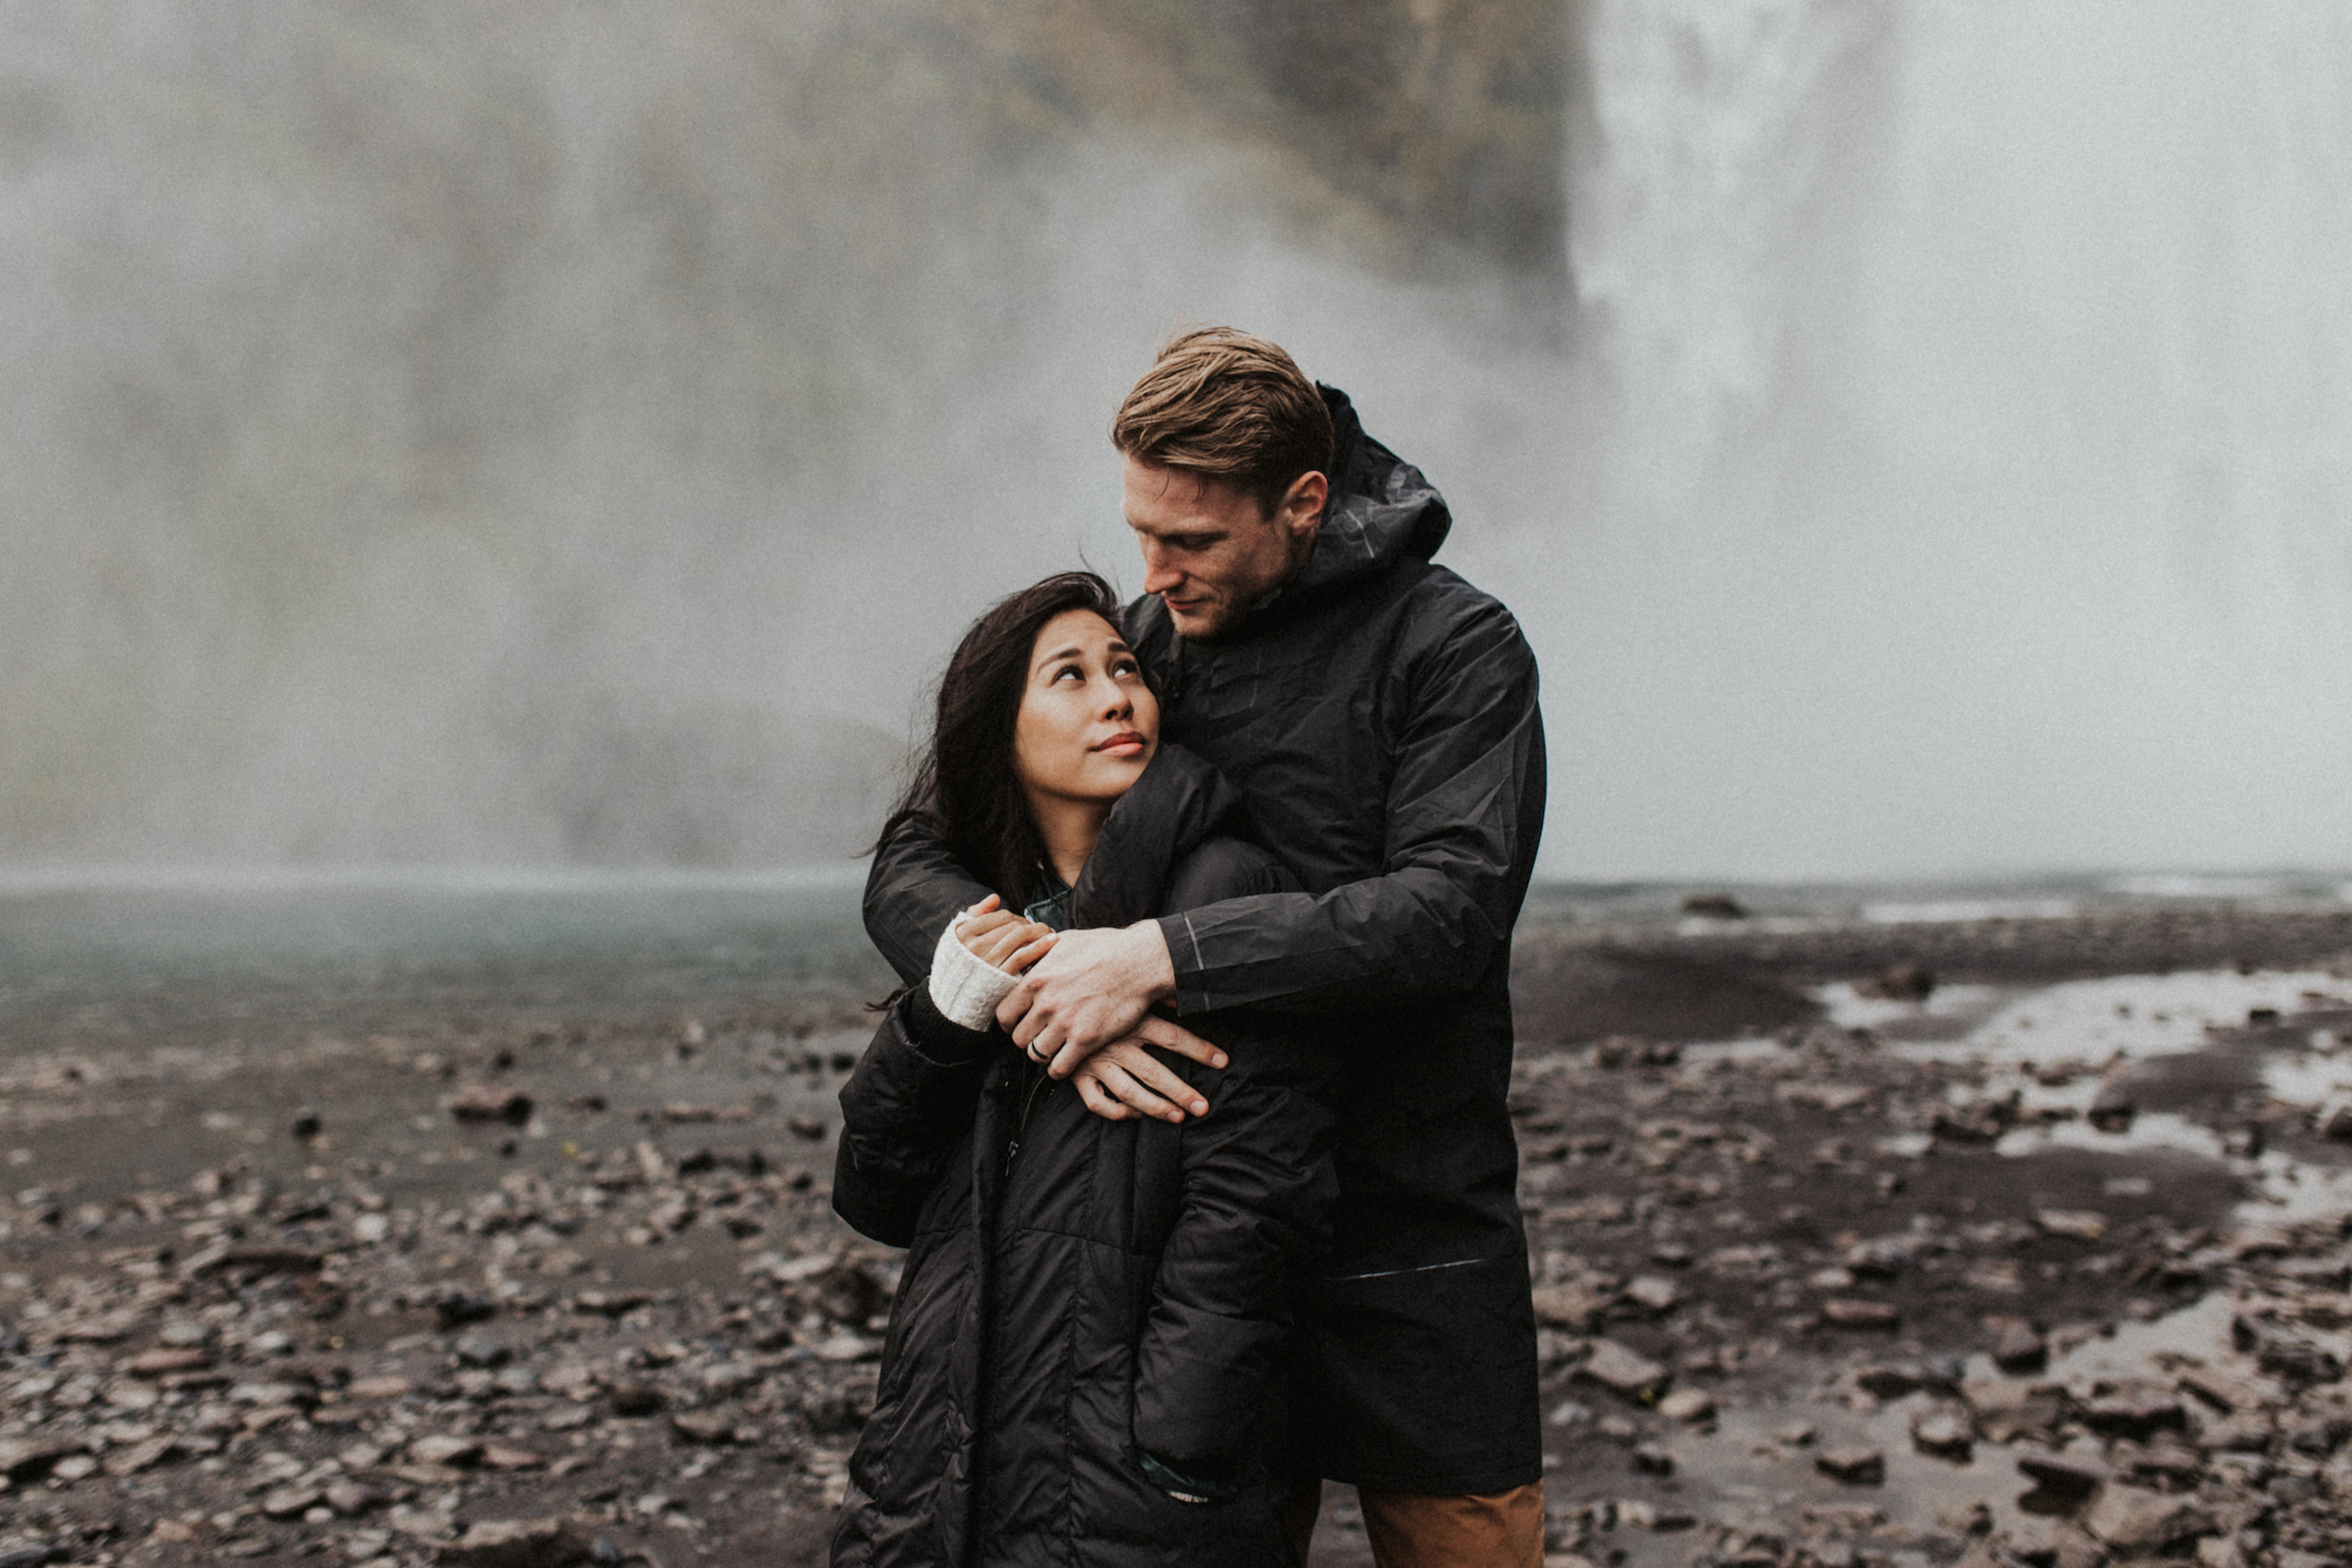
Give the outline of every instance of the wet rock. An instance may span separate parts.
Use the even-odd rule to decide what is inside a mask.
[[[264,1496],[260,1504],[261,1511],[267,1517],[278,1520],[296,1519],[312,1507],[318,1506],[325,1500],[322,1490],[313,1486],[294,1486],[274,1490]]]
[[[108,1449],[103,1465],[109,1477],[120,1478],[139,1474],[170,1458],[182,1447],[179,1437],[167,1434]]]
[[[480,1521],[473,1523],[457,1541],[441,1546],[436,1560],[449,1568],[564,1568],[590,1558],[596,1545],[587,1529],[566,1519],[549,1517],[521,1520]]]
[[[2125,1485],[2105,1485],[2083,1517],[2084,1527],[2095,1537],[2118,1551],[2134,1554],[2157,1553],[2217,1529],[2213,1515],[2199,1498],[2169,1495]]]
[[[464,1366],[479,1369],[494,1369],[503,1366],[510,1360],[512,1353],[508,1346],[490,1335],[475,1333],[460,1337],[453,1348],[459,1362]]]
[[[1856,1485],[1879,1485],[1883,1483],[1885,1475],[1884,1452],[1876,1449],[1858,1447],[1842,1447],[1823,1450],[1817,1454],[1814,1462],[1816,1470],[1843,1483]]]
[[[1658,1275],[1640,1275],[1631,1280],[1622,1291],[1622,1301],[1648,1315],[1663,1315],[1678,1305],[1683,1298],[1683,1291],[1673,1280]]]
[[[650,1385],[635,1382],[615,1384],[608,1393],[609,1402],[615,1415],[631,1418],[647,1417],[658,1413],[665,1406],[666,1399],[660,1389]]]
[[[2026,1319],[2002,1316],[1986,1319],[1986,1326],[1995,1334],[1991,1356],[1997,1370],[2013,1374],[2039,1371],[2047,1364],[2048,1351],[2045,1341]]]
[[[1923,1389],[1950,1394],[1958,1389],[1963,1367],[1955,1360],[1937,1358],[1878,1363],[1864,1368],[1853,1375],[1856,1386],[1879,1401],[1891,1402]]]
[[[35,1435],[21,1437],[0,1437],[0,1475],[20,1485],[45,1476],[61,1461],[83,1450],[85,1443],[77,1438]]]
[[[1533,1294],[1534,1309],[1540,1323],[1580,1333],[1589,1333],[1599,1325],[1614,1295],[1590,1280],[1534,1288]]]
[[[423,1465],[454,1467],[476,1464],[482,1458],[483,1447],[481,1440],[453,1435],[428,1435],[415,1438],[407,1446],[407,1455],[413,1462]]]
[[[2089,1242],[2100,1241],[2106,1235],[2108,1223],[2106,1215],[2093,1211],[2044,1209],[2036,1211],[2034,1217],[2036,1226],[2045,1234]]]
[[[1891,1331],[1900,1326],[1901,1313],[1893,1304],[1859,1298],[1833,1298],[1820,1304],[1820,1312],[1822,1323],[1833,1327],[1869,1331]]]
[[[1933,1411],[1915,1417],[1910,1425],[1913,1445],[1918,1451],[1965,1464],[1972,1456],[1975,1439],[1974,1428],[1969,1420],[1950,1411]]]
[[[1639,1443],[1630,1450],[1630,1462],[1637,1472],[1657,1476],[1670,1476],[1676,1471],[1676,1462],[1672,1453],[1661,1445],[1654,1443]]]
[[[1685,1388],[1669,1393],[1660,1400],[1658,1406],[1661,1415],[1675,1421],[1690,1424],[1710,1421],[1716,1414],[1717,1406],[1713,1398],[1701,1390]]]
[[[712,1411],[683,1411],[672,1414],[671,1426],[677,1436],[690,1443],[707,1445],[722,1445],[737,1442],[737,1428],[734,1420],[723,1413]]]
[[[2103,1460],[2083,1452],[2026,1449],[2013,1457],[2017,1469],[2035,1482],[2037,1487],[2062,1506],[2049,1512],[2064,1512],[2116,1477],[2114,1471]]]
[[[1598,1384],[1629,1399],[1652,1399],[1663,1386],[1669,1375],[1666,1368],[1613,1338],[1594,1339],[1577,1374]]]
[[[2180,1431],[2185,1427],[2185,1412],[2177,1395],[2165,1386],[2145,1382],[2102,1384],[2091,1399],[2081,1405],[2077,1413],[2088,1427],[2105,1435],[2144,1440],[2161,1430]]]
[[[2136,1119],[2137,1107],[2135,1100],[2120,1086],[2104,1087],[2085,1114],[2085,1119],[2094,1130],[2107,1133],[2127,1132]]]
[[[341,1516],[358,1517],[389,1504],[389,1496],[380,1488],[343,1478],[330,1483],[325,1488],[324,1497],[325,1503]]]
[[[473,1123],[503,1123],[520,1128],[530,1121],[534,1105],[531,1097],[514,1088],[491,1085],[473,1085],[461,1089],[445,1101],[445,1107],[455,1121]]]
[[[2232,1332],[2234,1347],[2242,1354],[2252,1354],[2261,1370],[2295,1387],[2340,1381],[2344,1375],[2344,1364],[2325,1347],[2283,1326],[2242,1313],[2233,1319]]]
[[[1682,900],[1680,908],[1683,914],[1706,919],[1740,920],[1747,918],[1748,911],[1737,898],[1726,893],[1704,893],[1689,895]]]
[[[1873,979],[1855,986],[1855,994],[1870,998],[1913,1003],[1923,1003],[1931,997],[1937,984],[1934,974],[1925,967],[1914,962],[1900,962],[1884,969]]]

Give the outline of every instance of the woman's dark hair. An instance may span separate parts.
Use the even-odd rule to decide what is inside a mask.
[[[883,826],[884,839],[908,816],[930,817],[954,856],[1016,911],[1044,894],[1044,850],[1013,768],[1015,729],[1037,637],[1048,621],[1067,611],[1083,609],[1119,626],[1120,605],[1108,583],[1090,571],[1058,574],[998,601],[963,636],[940,680],[931,741],[916,773]]]

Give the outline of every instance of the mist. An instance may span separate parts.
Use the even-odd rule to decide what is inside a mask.
[[[1420,53],[1402,130],[1311,103],[1278,65],[1313,56],[1313,5],[1205,6],[1190,32],[1112,0],[1069,12],[909,4],[262,7],[0,8],[0,332],[13,372],[0,387],[0,861],[21,867],[119,863],[746,867],[843,863],[873,832],[947,647],[991,596],[1080,561],[1135,586],[1106,422],[1168,326],[1225,320],[1278,339],[1448,494],[1458,522],[1441,559],[1513,606],[1542,657],[1554,778],[1544,869],[1557,876],[1791,879],[2352,864],[2336,784],[2352,765],[2352,357],[2351,25],[2329,5],[2047,4],[2021,9],[1766,0],[1456,5],[1359,27]]]

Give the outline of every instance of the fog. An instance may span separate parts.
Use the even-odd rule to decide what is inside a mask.
[[[272,6],[0,7],[0,863],[748,867],[841,863],[872,832],[945,651],[991,595],[1080,561],[1135,585],[1105,424],[1169,325],[1222,319],[1278,338],[1449,494],[1458,521],[1441,559],[1513,606],[1542,657],[1554,776],[1545,869],[1579,878],[1836,878],[2352,864],[2352,24],[2334,5],[2059,0],[2015,8],[1741,0],[1423,7],[1439,27],[1532,16],[1550,55],[1512,78],[1499,145],[1536,125],[1557,147],[1473,201],[1458,175],[1415,177],[1415,130],[1357,142],[1244,94],[1219,96],[1206,43],[1179,70],[1130,5],[1048,8],[836,3]],[[1197,7],[1219,47],[1298,53],[1297,6]]]

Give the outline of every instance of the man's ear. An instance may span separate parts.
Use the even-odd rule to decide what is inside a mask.
[[[1311,534],[1319,525],[1328,495],[1328,482],[1325,473],[1311,470],[1303,474],[1289,487],[1276,512],[1285,531],[1296,538],[1303,538]]]

